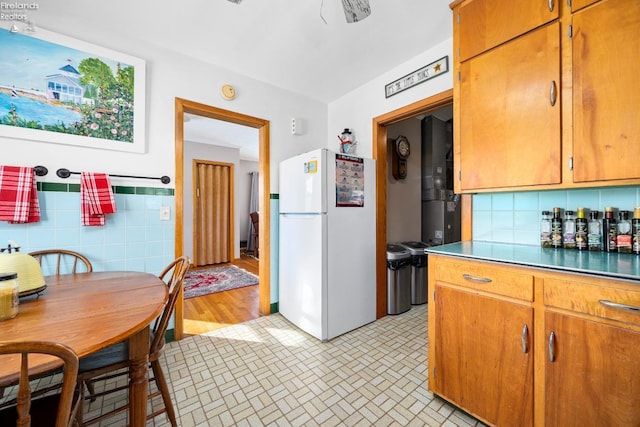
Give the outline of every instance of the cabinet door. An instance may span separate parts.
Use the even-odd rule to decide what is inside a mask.
[[[550,356],[545,358],[545,409],[546,425],[551,426],[637,426],[640,421],[640,359],[640,333],[591,321],[551,312],[546,312],[545,317],[545,327],[547,340],[553,330],[555,338],[553,346],[554,352],[554,360],[550,362]]]
[[[454,11],[454,25],[460,25],[459,55],[458,60],[463,61],[482,52],[525,33],[546,23],[558,18],[558,0],[541,0],[523,1],[501,0],[474,0],[464,4],[458,9]]]
[[[573,177],[575,182],[582,182],[640,178],[640,164],[637,160],[640,152],[640,121],[638,117],[638,55],[640,51],[640,2],[636,0],[607,0],[573,15],[573,100],[574,122],[574,168]]]
[[[575,12],[585,7],[598,1],[600,0],[571,0],[570,3],[570,7],[572,12]]]
[[[511,187],[561,183],[560,80],[560,27],[557,22],[526,35],[470,60],[460,65],[460,134],[457,140],[460,144],[460,184],[463,191],[504,187]],[[552,102],[552,91],[556,101]]]
[[[532,426],[533,396],[533,364],[531,348],[532,343],[533,309],[530,307],[436,285],[435,302],[430,306],[435,312],[435,333],[436,341],[429,356],[430,369],[436,369],[431,374],[430,389],[476,416],[496,425],[513,426]],[[526,324],[528,331],[523,330]]]

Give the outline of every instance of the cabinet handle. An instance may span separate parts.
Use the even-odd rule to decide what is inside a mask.
[[[463,278],[467,280],[475,281],[485,283],[489,283],[493,281],[489,278],[482,277],[478,277],[467,274],[463,274]]]
[[[528,354],[528,328],[527,324],[524,324],[522,332],[521,341],[522,350],[524,354]]]
[[[550,100],[550,104],[551,106],[555,106],[557,97],[557,93],[556,82],[554,81],[552,81],[550,87],[550,94],[549,92]]]
[[[552,0],[548,0],[548,5],[550,13],[551,12],[554,10],[554,1]]]
[[[552,364],[555,360],[555,334],[552,330],[549,336],[548,350],[549,356],[549,360]]]
[[[638,312],[640,311],[640,307],[632,306],[613,302],[606,300],[599,300],[600,303],[608,307],[618,308],[631,311]]]

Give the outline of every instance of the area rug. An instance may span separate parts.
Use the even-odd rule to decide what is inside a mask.
[[[258,284],[258,277],[244,270],[232,265],[206,269],[194,270],[188,272],[185,278],[184,287],[184,298],[190,298],[228,290]]]

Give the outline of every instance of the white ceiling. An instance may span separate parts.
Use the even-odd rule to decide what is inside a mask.
[[[239,155],[241,160],[258,161],[259,142],[258,135],[258,129],[190,114],[185,114],[184,133],[183,138],[185,142],[205,143],[220,146],[239,149]]]
[[[108,38],[117,32],[119,39],[139,40],[231,70],[235,72],[323,102],[330,102],[452,36],[452,13],[449,7],[450,0],[370,0],[371,15],[360,22],[346,23],[341,0],[243,0],[239,5],[226,0],[112,0],[106,1],[84,0],[51,0],[38,3],[38,10],[32,13],[37,26],[39,14],[57,27],[70,25],[91,31],[93,38]]]

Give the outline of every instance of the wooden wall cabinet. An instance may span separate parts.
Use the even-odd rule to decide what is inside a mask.
[[[428,311],[429,345],[429,390],[491,425],[579,426],[596,425],[637,426],[640,419],[640,356],[640,285],[631,282],[448,257],[429,254],[429,288],[431,292]],[[607,305],[606,300],[629,308]]]
[[[572,15],[573,47],[572,51],[573,85],[573,125],[574,165],[573,178],[575,182],[597,182],[638,178],[640,174],[640,121],[638,117],[638,102],[640,91],[640,83],[637,76],[640,70],[637,57],[640,52],[640,2],[636,0],[607,0]]]
[[[640,3],[636,0],[573,0],[571,6],[557,0],[530,0],[519,2],[488,0],[460,0],[452,3],[454,26],[454,158],[457,177],[455,192],[504,191],[640,184],[640,163],[634,160],[640,150],[640,121],[635,118],[638,83],[635,77],[639,70],[635,57],[640,50]]]
[[[462,191],[506,187],[514,187],[534,184],[557,184],[561,183],[560,96],[559,92],[560,76],[560,55],[559,24],[556,22],[518,38],[460,64],[460,98],[457,105],[459,114],[460,186]]]

